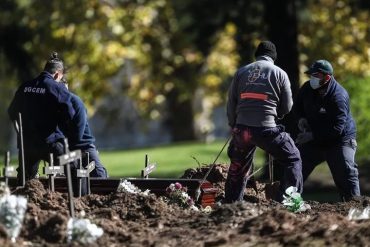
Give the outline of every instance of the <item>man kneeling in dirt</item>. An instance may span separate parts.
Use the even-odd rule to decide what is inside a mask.
[[[341,197],[344,201],[349,200],[353,197],[360,195],[358,172],[357,165],[354,160],[357,145],[356,140],[356,129],[355,122],[351,115],[349,97],[347,91],[334,79],[332,66],[327,60],[318,60],[311,65],[310,69],[306,73],[310,75],[310,80],[303,85],[298,93],[294,108],[294,112],[299,116],[299,129],[303,132],[298,135],[296,142],[299,148],[302,158],[303,168],[302,172],[304,182],[316,166],[322,162],[327,161],[332,175]]]
[[[22,84],[18,89],[8,109],[9,116],[12,121],[18,121],[18,113],[22,113],[24,140],[25,179],[28,180],[38,177],[39,164],[41,160],[49,160],[49,153],[53,153],[56,158],[64,153],[63,133],[59,130],[58,125],[62,122],[69,123],[75,113],[72,106],[70,93],[59,82],[63,76],[64,72],[64,66],[63,61],[59,58],[57,53],[53,53],[50,58],[46,63],[43,71],[35,78]],[[18,177],[19,183],[22,176],[21,171],[18,167]],[[20,147],[20,142],[18,137],[18,147]],[[18,125],[17,133],[20,130]]]
[[[95,145],[94,146],[95,139],[89,126],[86,107],[80,97],[70,92],[71,96],[71,101],[75,114],[72,119],[71,123],[67,125],[67,126],[63,124],[59,126],[63,132],[68,139],[71,150],[81,150],[82,156],[82,164],[85,169],[89,162],[94,161],[95,163],[95,168],[90,174],[91,177],[95,177],[106,178],[108,177],[107,171],[101,162],[99,156],[98,152]],[[68,90],[68,86],[65,74],[61,81],[65,86]]]
[[[298,150],[288,133],[284,132],[283,127],[276,126],[276,119],[281,118],[291,110],[293,102],[289,79],[285,71],[274,65],[277,55],[275,45],[269,41],[262,41],[259,45],[255,53],[256,61],[239,69],[234,76],[232,83],[229,89],[229,94],[227,106],[227,113],[229,125],[232,129],[232,139],[228,149],[228,153],[231,162],[225,186],[225,202],[229,203],[243,200],[244,192],[247,182],[247,176],[250,172],[252,165],[253,157],[257,146],[264,150],[273,156],[276,161],[283,165],[283,176],[278,193],[275,199],[281,202],[284,191],[291,186],[297,187],[299,193],[302,193],[302,165],[300,155]]]

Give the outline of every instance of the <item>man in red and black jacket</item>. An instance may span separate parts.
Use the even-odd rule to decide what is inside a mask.
[[[349,200],[355,196],[359,196],[360,192],[357,165],[354,160],[357,145],[356,140],[356,126],[350,110],[350,102],[348,92],[334,79],[332,65],[326,60],[315,61],[306,73],[310,76],[310,80],[305,83],[301,88],[297,96],[294,106],[294,111],[297,115],[299,119],[299,128],[301,132],[298,136],[296,142],[300,150],[302,161],[302,168],[303,180],[305,181],[317,165],[325,161],[327,161],[335,183],[343,200]]]

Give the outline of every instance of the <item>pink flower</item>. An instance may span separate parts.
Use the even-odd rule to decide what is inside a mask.
[[[176,203],[180,206],[184,208],[188,208],[194,205],[195,204],[193,199],[187,194],[188,189],[180,184],[181,183],[175,182],[177,183],[171,183],[166,189],[167,197],[169,198],[169,202],[172,203]]]
[[[175,188],[179,190],[183,187],[182,186],[180,183],[176,182],[175,184]]]
[[[194,205],[194,202],[192,198],[188,198],[187,200],[187,204],[191,206],[192,205]]]

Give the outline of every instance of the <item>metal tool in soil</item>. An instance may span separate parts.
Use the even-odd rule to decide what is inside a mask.
[[[214,167],[219,157],[223,151],[224,149],[231,139],[232,136],[230,135],[220,151],[212,164],[203,178],[200,183],[195,193],[195,201],[199,201],[198,200],[201,194],[201,188],[203,184],[206,180],[208,176]]]
[[[266,199],[276,199],[276,197],[279,192],[280,182],[278,181],[274,181],[273,167],[274,165],[273,156],[269,154],[268,158],[269,176],[269,184],[268,182],[265,186],[265,193]]]

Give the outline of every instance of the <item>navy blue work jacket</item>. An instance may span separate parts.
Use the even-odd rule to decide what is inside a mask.
[[[299,118],[306,118],[312,131],[315,142],[320,145],[330,145],[342,142],[346,140],[356,138],[356,126],[350,110],[350,103],[349,96],[346,90],[336,81],[332,76],[326,88],[326,92],[321,96],[317,90],[312,89],[308,80],[300,89],[295,102],[293,109]]]
[[[58,124],[62,123],[67,124],[71,121],[75,113],[72,105],[70,92],[60,83],[56,82],[50,73],[44,71],[39,76],[32,80],[24,83],[19,87],[8,109],[8,114],[13,121],[18,119],[18,113],[22,114],[24,140],[24,144],[27,146],[37,147],[37,145],[44,145],[52,143],[65,137],[58,127]]]

